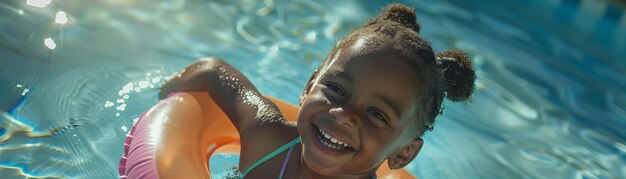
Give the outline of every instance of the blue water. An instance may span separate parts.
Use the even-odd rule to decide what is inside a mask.
[[[164,78],[201,57],[212,56],[221,57],[242,71],[264,93],[295,103],[311,72],[319,64],[335,41],[347,33],[349,29],[375,15],[387,2],[336,1],[326,0],[261,1],[249,0],[240,2],[189,0],[54,0],[44,7],[33,7],[24,0],[3,0],[0,4],[0,178],[22,178],[26,176],[49,178],[116,178],[118,161],[122,153],[123,140],[139,115],[157,102],[157,89]],[[468,51],[478,70],[477,90],[470,104],[446,102],[443,115],[439,117],[434,131],[426,134],[424,147],[418,157],[405,169],[421,178],[618,178],[626,176],[626,47],[626,16],[620,6],[594,0],[506,0],[498,1],[476,0],[423,0],[404,3],[415,6],[424,37],[430,40],[436,51],[455,48]],[[214,170],[218,175],[236,164],[237,156],[219,156],[213,160],[227,163]],[[68,20],[65,24],[54,23],[58,11],[65,11]]]

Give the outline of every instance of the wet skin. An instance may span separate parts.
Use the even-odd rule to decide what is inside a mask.
[[[345,46],[337,51],[330,64],[316,72],[312,77],[304,91],[297,126],[299,134],[302,139],[302,151],[300,161],[305,163],[298,173],[313,178],[328,176],[335,176],[341,178],[366,178],[373,175],[381,163],[388,159],[392,167],[401,168],[410,162],[420,150],[423,143],[416,131],[417,124],[415,110],[415,90],[419,83],[414,70],[401,60],[391,48],[392,43],[385,41],[367,53],[363,53],[364,46],[369,45],[371,41],[380,39],[362,37],[353,44]],[[322,129],[331,136],[351,146],[348,150],[332,150],[319,142],[318,129]]]
[[[423,142],[416,130],[418,123],[415,110],[415,95],[421,84],[414,70],[398,57],[392,47],[393,41],[376,37],[361,37],[353,43],[346,45],[333,53],[330,63],[313,74],[302,94],[297,124],[287,122],[274,103],[263,97],[242,73],[221,60],[213,58],[198,60],[181,71],[162,86],[159,96],[163,100],[171,91],[207,91],[229,118],[240,134],[241,148],[239,171],[245,171],[255,162],[296,137],[301,136],[303,145],[295,145],[284,174],[284,178],[370,178],[377,170],[381,163],[387,160],[391,169],[400,169],[413,160],[422,147]],[[287,152],[283,152],[253,169],[245,178],[272,178],[277,176]],[[319,142],[321,138],[317,129],[321,129],[334,138],[344,142],[350,146],[347,150],[332,149]]]

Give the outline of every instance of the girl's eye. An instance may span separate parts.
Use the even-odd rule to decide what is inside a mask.
[[[327,83],[326,86],[338,94],[342,96],[344,95],[344,93],[342,89],[340,89],[342,88],[338,86],[330,83]]]
[[[368,109],[367,112],[371,115],[385,122],[386,124],[387,122],[387,121],[383,114],[382,114],[378,111],[374,109]]]

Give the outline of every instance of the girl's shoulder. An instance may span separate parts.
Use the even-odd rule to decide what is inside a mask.
[[[248,169],[252,164],[286,144],[299,136],[298,133],[295,122],[289,122],[283,115],[275,104],[269,100],[263,100],[270,102],[259,108],[259,110],[253,123],[246,129],[240,132],[241,143],[240,164],[239,163],[240,169]],[[266,161],[254,169],[252,173],[256,170],[264,171],[273,169],[275,166],[280,165],[284,156],[284,152]]]
[[[243,144],[244,140],[249,140],[253,141],[262,140],[266,141],[266,145],[274,143],[279,143],[287,142],[298,136],[298,133],[295,122],[289,122],[285,116],[280,110],[276,103],[269,99],[264,97],[264,99],[259,102],[255,104],[257,109],[255,117],[249,127],[242,131],[240,131],[240,135]]]

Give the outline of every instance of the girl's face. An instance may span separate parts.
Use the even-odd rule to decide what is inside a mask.
[[[398,153],[398,151],[416,138],[415,127],[416,127],[414,98],[416,81],[415,72],[395,54],[390,45],[382,45],[366,55],[361,52],[367,42],[367,38],[362,38],[351,46],[340,49],[329,64],[314,75],[307,86],[298,116],[298,130],[302,140],[303,148],[302,155],[308,167],[319,174],[337,176],[346,175],[373,174],[382,162]],[[422,144],[419,138],[419,146],[414,154],[416,155]]]

